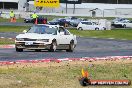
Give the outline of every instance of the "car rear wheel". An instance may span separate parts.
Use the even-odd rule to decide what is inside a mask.
[[[106,30],[105,26],[103,29]]]
[[[99,28],[95,28],[95,30],[99,30]]]
[[[126,28],[126,25],[123,25],[123,28]]]
[[[69,52],[73,52],[75,47],[74,41],[73,43],[72,41],[69,45],[69,49],[65,51]]]
[[[16,48],[16,52],[23,52],[23,49]]]
[[[56,51],[57,47],[57,43],[58,42],[54,41],[52,43],[49,51],[54,52]]]

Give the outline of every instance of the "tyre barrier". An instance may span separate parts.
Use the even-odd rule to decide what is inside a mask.
[[[88,62],[97,61],[110,61],[125,60],[132,60],[132,56],[109,56],[105,57],[89,57],[75,58],[65,58],[59,59],[53,58],[55,59],[51,58],[53,59],[43,59],[29,60],[23,60],[9,61],[0,61],[0,65],[10,65],[15,64],[30,63],[48,63],[53,62],[57,63],[64,62],[79,61],[90,61]]]

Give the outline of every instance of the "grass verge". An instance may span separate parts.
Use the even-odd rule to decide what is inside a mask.
[[[10,19],[8,19],[0,17],[0,22],[10,22]],[[20,18],[15,20],[18,22],[24,22],[24,19],[22,18]]]
[[[116,29],[114,30],[107,30],[103,31],[105,30],[100,31],[102,30],[97,31],[93,30],[87,30],[81,31],[75,30],[71,30],[69,31],[76,35],[86,37],[92,37],[105,38],[109,38],[122,39],[132,40],[132,29]]]
[[[13,39],[1,38],[0,41],[0,45],[11,44],[15,44],[15,40]]]
[[[82,88],[80,85],[78,81],[78,79],[81,75],[81,68],[83,68],[86,70],[88,70],[90,75],[91,79],[107,79],[105,80],[112,79],[127,79],[132,80],[132,61],[129,61],[125,60],[123,61],[105,61],[89,62],[85,62],[81,61],[73,62],[53,63],[44,63],[30,64],[32,63],[26,64],[19,64],[7,66],[0,66],[0,88]],[[132,88],[132,84],[131,86],[91,86],[87,88]]]
[[[28,27],[24,26],[0,26],[0,32],[24,32],[22,31],[30,28],[31,27],[27,26]]]

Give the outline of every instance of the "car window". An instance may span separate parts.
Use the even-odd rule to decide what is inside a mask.
[[[62,27],[59,28],[59,33],[66,35],[70,35],[70,34],[67,30]]]
[[[80,22],[83,24],[87,24],[87,22]]]
[[[35,26],[34,26],[29,29],[27,33],[32,33],[45,34],[56,34],[57,30],[56,28],[50,28],[47,26],[41,25],[37,26],[39,25]]]
[[[90,22],[81,22],[82,24],[91,25],[93,24]]]
[[[87,25],[92,25],[92,23],[91,22],[87,22]]]

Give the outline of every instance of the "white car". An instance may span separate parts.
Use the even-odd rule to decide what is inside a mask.
[[[123,21],[121,22],[116,22],[112,24],[112,26],[122,28],[132,28],[132,21]]]
[[[86,21],[82,21],[78,24],[77,29],[80,30],[106,30],[106,27],[103,26],[98,24],[95,22]]]
[[[15,43],[15,47],[17,52],[22,52],[24,48],[25,49],[29,49],[38,51],[45,50],[45,49],[53,52],[57,50],[66,50],[68,52],[73,52],[74,49],[77,43],[76,36],[76,35],[71,34],[68,30],[63,28],[64,27],[60,27],[57,25],[46,25],[42,24],[44,25],[35,25],[30,28],[26,33],[17,35],[16,38]]]

